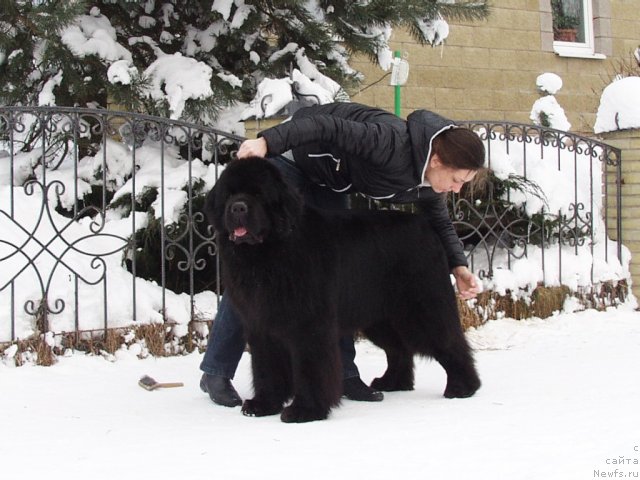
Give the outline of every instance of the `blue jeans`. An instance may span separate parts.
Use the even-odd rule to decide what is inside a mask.
[[[218,311],[211,330],[206,351],[200,366],[201,370],[210,375],[216,375],[228,378],[233,378],[240,360],[245,348],[245,340],[241,321],[227,298],[223,295],[219,304]],[[307,204],[326,209],[345,209],[349,207],[348,196],[317,185],[310,181],[299,169],[294,162],[285,156],[278,156],[267,159],[279,169],[285,179],[302,194]],[[360,376],[354,361],[356,352],[352,336],[340,338],[340,346],[343,369],[344,379]]]

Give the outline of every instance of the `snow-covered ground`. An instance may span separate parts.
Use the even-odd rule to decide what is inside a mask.
[[[369,404],[346,401],[325,421],[299,425],[282,424],[278,417],[244,418],[238,410],[215,406],[198,388],[200,354],[169,358],[140,360],[125,352],[114,362],[78,354],[61,358],[56,367],[38,367],[31,364],[16,369],[0,361],[0,470],[3,478],[104,479],[319,479],[513,479],[576,480],[598,478],[640,478],[640,441],[640,313],[628,305],[602,312],[563,313],[546,320],[497,320],[467,334],[474,346],[483,388],[471,399],[448,400],[442,397],[446,375],[437,363],[418,361],[415,392],[388,393],[382,403]],[[385,369],[384,353],[367,343],[360,342],[356,361],[366,382]],[[136,384],[145,373],[160,381],[183,381],[185,387],[148,392]],[[242,397],[251,396],[249,354],[244,355],[235,382]]]

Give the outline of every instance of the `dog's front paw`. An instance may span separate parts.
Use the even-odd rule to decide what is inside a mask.
[[[403,391],[410,391],[414,389],[414,385],[412,380],[406,379],[403,381],[399,380],[396,378],[391,378],[387,375],[383,375],[382,377],[375,378],[371,383],[371,388],[380,391],[384,392]]]
[[[245,400],[242,406],[242,411],[243,415],[248,416],[260,417],[278,414],[282,411],[282,405],[269,404],[269,403],[254,399]]]
[[[329,413],[329,409],[315,408],[310,408],[297,404],[294,402],[283,410],[281,417],[282,422],[289,423],[302,423],[319,420],[323,420],[327,418]]]
[[[473,396],[480,387],[481,385],[480,380],[476,377],[465,379],[460,378],[454,379],[449,378],[447,384],[444,394],[445,398],[467,398]]]

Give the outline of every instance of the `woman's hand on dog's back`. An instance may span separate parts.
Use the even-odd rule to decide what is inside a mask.
[[[264,157],[267,155],[268,149],[266,141],[263,137],[253,139],[248,139],[242,142],[238,150],[237,155],[238,159],[253,157]]]

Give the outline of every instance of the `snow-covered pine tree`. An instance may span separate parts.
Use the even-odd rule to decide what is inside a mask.
[[[99,102],[101,93],[106,99],[99,76],[104,70],[104,65],[92,58],[80,62],[60,41],[60,33],[75,21],[78,16],[84,12],[85,4],[71,0],[54,2],[34,1],[0,0],[0,103],[9,105],[18,104],[30,105],[47,104],[47,93],[55,88],[58,104],[63,105],[83,104],[87,99],[85,93],[90,92]]]
[[[387,43],[393,27],[406,27],[422,44],[435,41],[425,32],[424,23],[438,18],[479,20],[488,16],[488,0],[367,0],[324,1],[318,0],[0,0],[0,102],[6,104],[106,105],[107,98],[131,110],[197,121],[208,121],[223,107],[234,101],[250,101],[262,78],[286,76],[293,65],[305,73],[317,71],[331,78],[347,89],[358,84],[363,76],[349,65],[351,54],[362,53],[389,69],[392,55]],[[184,98],[178,104],[169,97],[173,85],[180,86]]]

